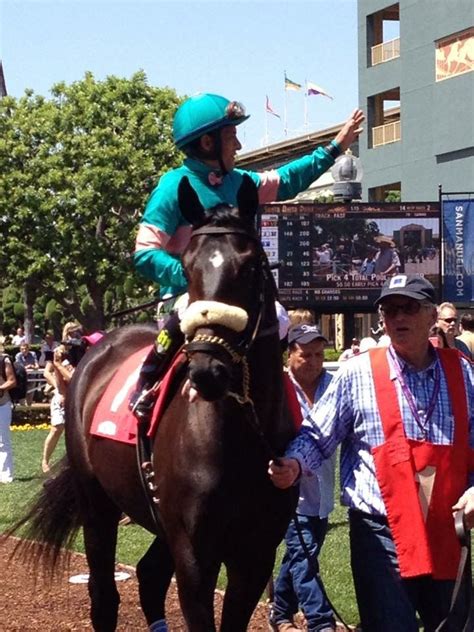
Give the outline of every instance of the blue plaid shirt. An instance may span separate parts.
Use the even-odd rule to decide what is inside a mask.
[[[329,458],[341,442],[340,478],[341,482],[341,503],[347,506],[370,514],[387,515],[375,473],[375,466],[371,449],[383,443],[384,439],[380,416],[377,408],[369,354],[363,353],[351,359],[341,367],[324,394],[304,420],[300,433],[289,445],[285,456],[297,459],[301,465],[303,474],[316,471],[324,459]],[[441,383],[436,405],[428,425],[427,441],[436,444],[451,444],[453,440],[454,420],[443,370],[440,365]],[[436,355],[428,368],[418,371],[397,356],[404,379],[415,400],[418,411],[425,411],[429,406],[434,386],[435,366],[439,361]],[[395,381],[399,404],[407,438],[421,440],[421,434],[400,387],[389,353],[390,378]],[[474,379],[472,365],[463,358],[461,362],[465,382],[470,429],[470,445],[474,448]]]

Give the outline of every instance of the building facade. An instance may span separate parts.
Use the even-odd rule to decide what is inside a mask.
[[[439,184],[446,191],[474,191],[474,0],[402,0],[392,5],[386,0],[358,0],[358,15],[359,103],[366,113],[366,129],[360,139],[359,153],[364,170],[363,201],[383,201],[390,190],[400,190],[402,201],[437,201]]]

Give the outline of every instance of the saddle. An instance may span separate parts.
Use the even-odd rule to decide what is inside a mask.
[[[131,355],[116,371],[97,404],[90,429],[91,435],[136,446],[139,433],[137,418],[129,409],[129,401],[132,394],[136,389],[141,367],[151,348],[150,344]],[[146,434],[151,441],[155,435],[161,418],[177,388],[187,363],[186,355],[179,351],[156,389],[156,399],[151,417],[150,425],[146,430]]]

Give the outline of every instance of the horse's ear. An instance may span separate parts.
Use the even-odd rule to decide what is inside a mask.
[[[240,217],[249,222],[249,223],[253,222],[259,206],[258,190],[251,177],[246,174],[244,174],[242,178],[242,182],[237,195],[237,201]]]
[[[205,214],[205,210],[200,201],[197,194],[191,185],[188,178],[186,176],[181,179],[178,188],[178,202],[180,210],[183,216],[191,225],[195,226],[204,220]]]

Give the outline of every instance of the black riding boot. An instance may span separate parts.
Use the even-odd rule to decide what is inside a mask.
[[[149,423],[154,406],[155,399],[149,390],[162,378],[169,366],[174,356],[183,343],[184,338],[180,328],[180,320],[177,313],[172,313],[160,331],[154,344],[143,364],[138,378],[136,391],[132,395],[130,401],[130,408],[141,423]]]

